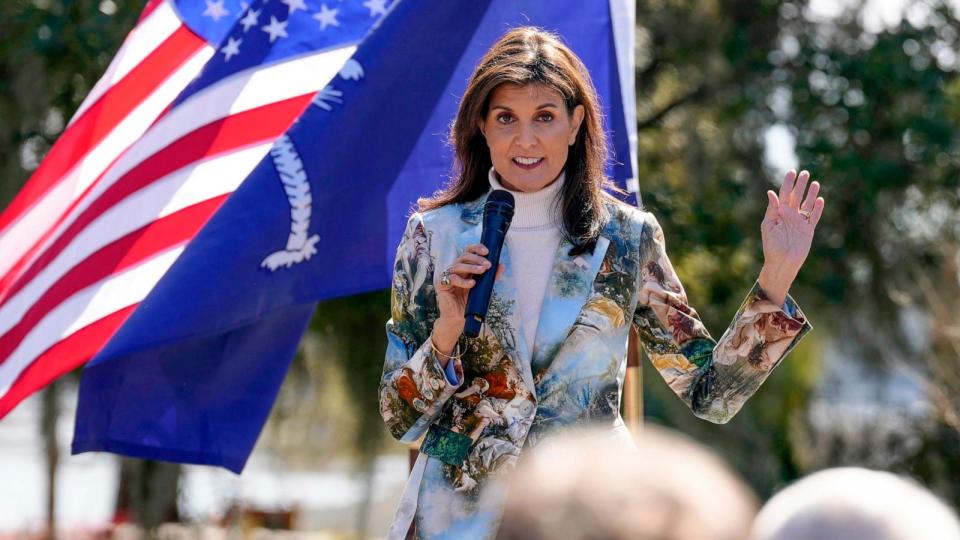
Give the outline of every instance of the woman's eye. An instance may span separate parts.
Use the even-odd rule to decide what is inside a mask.
[[[503,123],[508,123],[512,120],[512,116],[507,114],[502,114],[497,117],[498,122]]]
[[[553,115],[549,113],[545,113],[538,116],[538,120],[546,122],[552,121],[553,117]]]

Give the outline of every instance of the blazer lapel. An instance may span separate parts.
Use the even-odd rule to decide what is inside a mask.
[[[532,361],[532,368],[535,373],[547,368],[575,322],[579,313],[586,303],[596,276],[599,271],[610,242],[608,237],[601,235],[598,239],[593,252],[571,257],[569,253],[573,246],[566,238],[562,239],[554,259],[551,277],[546,289],[541,309],[536,335]]]
[[[508,247],[505,242],[501,251],[500,262],[506,268],[503,274],[494,284],[493,294],[487,320],[484,327],[492,332],[501,346],[516,363],[517,369],[531,393],[534,389],[528,349],[524,336],[522,323],[517,304],[516,278],[513,273]],[[465,204],[461,216],[467,227],[457,236],[457,256],[465,251],[467,246],[481,242],[483,206],[486,200],[485,195],[474,202]]]

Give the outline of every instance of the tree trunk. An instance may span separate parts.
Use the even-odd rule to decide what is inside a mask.
[[[52,540],[56,538],[55,504],[56,500],[56,476],[59,457],[58,439],[56,430],[59,413],[59,383],[55,380],[43,390],[41,421],[41,431],[44,443],[47,471],[47,492],[46,509],[47,513],[46,526],[46,538]]]
[[[180,464],[128,458],[122,458],[121,471],[116,508],[115,521],[136,523],[151,534],[160,525],[167,522],[178,522],[179,518],[177,504],[180,476],[182,468]]]

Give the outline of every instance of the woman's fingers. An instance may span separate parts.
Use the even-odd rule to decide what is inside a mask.
[[[478,243],[479,244],[472,244],[467,246],[465,252],[468,253],[474,253],[481,256],[486,256],[489,252],[488,248],[482,244]]]
[[[785,175],[784,180],[779,191],[779,197],[781,204],[785,204],[788,202],[791,191],[792,191],[797,174],[795,170],[789,170]]]
[[[792,190],[791,190],[788,202],[789,206],[796,209],[800,207],[800,205],[803,200],[803,195],[807,185],[810,176],[809,172],[804,170],[798,175]]]
[[[463,253],[454,263],[461,263],[461,262],[489,267],[490,265],[489,261],[484,257],[471,253]]]
[[[448,285],[443,285],[442,282],[437,286],[440,291],[450,291],[456,288],[468,289],[473,287],[476,283],[474,279],[470,278],[466,278],[456,274],[457,273],[450,273],[448,277],[450,284]]]
[[[489,263],[485,264],[480,264],[464,262],[457,262],[450,269],[451,274],[458,274],[462,276],[468,276],[474,274],[483,274],[489,267]]]
[[[490,261],[484,255],[488,254],[488,249],[481,244],[468,245],[466,249],[449,269],[450,272],[468,276],[475,274],[481,274],[491,267]]]
[[[451,291],[456,288],[467,289],[474,287],[476,282],[473,276],[483,273],[489,269],[491,264],[484,256],[489,250],[481,244],[468,245],[465,250],[452,265],[446,269],[445,273],[449,281],[449,285],[443,285],[442,279],[438,285],[438,290],[445,292]]]
[[[780,202],[775,192],[769,190],[767,191],[768,199],[768,205],[765,214],[764,219],[769,220],[773,219],[777,216],[779,212]]]
[[[815,181],[811,183],[811,184],[804,201],[800,208],[803,211],[812,212],[814,206],[819,194],[820,186],[819,182]]]
[[[466,247],[465,251],[458,258],[446,271],[449,279],[449,285],[443,285],[442,281],[438,286],[438,290],[446,292],[455,288],[468,289],[476,286],[476,281],[473,276],[485,273],[491,266],[490,261],[483,256],[488,253],[488,249],[481,244],[473,244]],[[505,267],[500,263],[497,273],[496,278],[501,276]]]
[[[815,201],[811,212],[811,216],[810,220],[813,226],[815,227],[819,221],[822,215],[825,205],[825,201],[822,197],[818,197]]]

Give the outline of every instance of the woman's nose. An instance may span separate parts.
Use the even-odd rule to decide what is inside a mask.
[[[516,145],[522,148],[529,148],[534,146],[537,144],[537,140],[534,128],[531,124],[520,124],[515,141]]]

